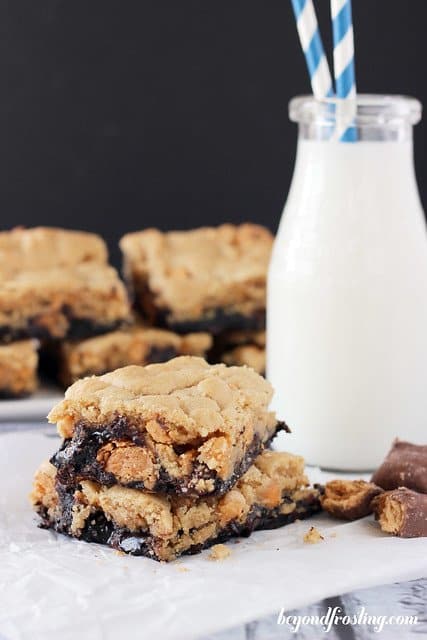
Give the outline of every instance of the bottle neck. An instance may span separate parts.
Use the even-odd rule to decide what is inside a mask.
[[[385,142],[412,142],[413,136],[413,127],[410,122],[400,119],[394,123],[389,123],[385,126],[378,124],[372,124],[368,126],[358,126],[354,128],[356,141]],[[298,138],[304,140],[314,140],[328,142],[334,139],[334,134],[337,128],[336,121],[328,122],[326,121],[318,122],[314,120],[310,122],[300,122],[298,128]],[[341,144],[355,144],[353,142]]]

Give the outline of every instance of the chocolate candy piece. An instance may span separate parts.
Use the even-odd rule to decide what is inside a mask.
[[[376,485],[362,480],[343,480],[337,479],[326,483],[324,495],[320,498],[323,509],[332,515],[340,519],[349,520],[355,520],[366,516],[372,513],[372,502],[373,498],[382,493],[382,489]]]
[[[371,481],[386,490],[391,490],[400,487],[406,487],[422,493],[427,493],[427,445],[417,445],[396,439],[393,444],[391,449],[384,461],[372,477]]]
[[[376,519],[378,520],[382,530],[400,537],[409,538],[427,536],[427,495],[419,493],[403,487],[383,493],[374,499],[373,503]]]

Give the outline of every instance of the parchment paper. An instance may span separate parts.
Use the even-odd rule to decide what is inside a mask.
[[[228,559],[216,562],[208,559],[209,551],[166,565],[143,558],[124,556],[106,548],[73,540],[38,528],[27,499],[34,469],[57,448],[59,442],[50,430],[0,434],[0,636],[12,640],[77,640],[116,640],[120,638],[170,640],[188,640],[279,611],[282,606],[288,609],[304,606],[324,598],[360,588],[423,577],[427,574],[427,539],[404,540],[383,535],[371,518],[352,523],[341,523],[322,516],[269,532],[258,532],[249,539],[229,544],[232,554]],[[311,525],[315,525],[326,538],[317,545],[303,544],[303,536]],[[325,479],[325,475],[314,469],[314,481]]]

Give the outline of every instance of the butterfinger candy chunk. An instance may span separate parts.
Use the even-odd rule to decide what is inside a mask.
[[[373,505],[376,517],[383,531],[404,538],[423,537],[427,536],[427,495],[419,493],[403,487],[391,491],[383,493],[373,500]]]
[[[392,447],[390,451],[382,464],[372,477],[372,482],[386,490],[391,490],[401,487],[406,487],[422,493],[427,493],[427,445],[418,445],[396,439],[393,443]]]
[[[326,483],[324,495],[320,498],[323,509],[335,517],[346,520],[355,520],[366,516],[373,512],[372,503],[372,499],[382,493],[382,489],[376,485],[362,480],[354,480],[350,481],[337,479]]]

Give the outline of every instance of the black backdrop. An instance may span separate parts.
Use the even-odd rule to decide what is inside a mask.
[[[2,0],[0,10],[0,226],[50,224],[100,231],[114,248],[117,239],[124,231],[155,225],[164,228],[184,228],[195,225],[248,220],[264,223],[275,230],[287,192],[293,167],[296,130],[287,117],[287,102],[293,95],[309,91],[307,76],[289,0],[44,0]],[[427,104],[425,0],[352,0],[356,35],[358,90],[365,92],[397,92],[415,95]],[[420,124],[416,133],[416,158],[421,194],[427,203],[427,185],[425,181],[427,126]],[[329,0],[315,0],[326,44],[330,50]]]

